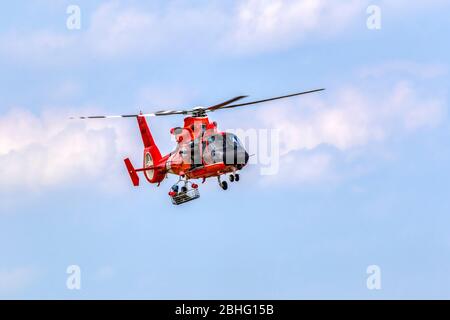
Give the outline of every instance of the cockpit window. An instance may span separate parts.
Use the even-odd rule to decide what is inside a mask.
[[[209,136],[207,140],[208,141],[208,145],[209,144],[215,143],[214,142],[216,139],[216,135],[213,135]]]
[[[228,145],[233,145],[240,146],[242,145],[240,141],[236,135],[235,134],[227,133],[226,133],[226,140]]]
[[[203,159],[205,163],[209,164],[222,162],[222,152],[221,152],[223,148],[223,139],[222,135],[218,134],[214,134],[209,136],[205,138],[203,146]]]

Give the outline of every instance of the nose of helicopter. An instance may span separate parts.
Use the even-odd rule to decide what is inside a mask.
[[[237,168],[240,169],[245,166],[248,162],[250,157],[247,151],[244,150],[244,161],[243,165],[241,162],[241,164],[237,164]]]
[[[247,151],[242,147],[239,147],[233,150],[226,150],[226,151],[223,155],[224,159],[224,163],[228,165],[232,165],[239,169],[243,168],[248,162],[250,157]]]
[[[236,135],[231,133],[224,133],[220,138],[222,139],[215,139],[214,143],[215,143],[216,148],[222,152],[223,161],[226,165],[233,166],[239,170],[245,166],[248,162],[250,157],[244,146],[240,141]]]

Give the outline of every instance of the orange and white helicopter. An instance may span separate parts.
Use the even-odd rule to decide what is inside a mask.
[[[166,177],[168,173],[174,174],[179,176],[177,183],[172,186],[169,193],[173,204],[177,205],[200,197],[197,184],[190,180],[201,179],[203,184],[207,178],[216,177],[222,190],[227,190],[228,186],[227,181],[222,181],[221,176],[228,174],[230,182],[239,181],[240,177],[238,172],[248,163],[249,155],[235,134],[219,131],[216,122],[210,122],[208,118],[207,113],[223,109],[227,109],[255,104],[307,94],[322,91],[326,89],[318,89],[261,100],[232,104],[248,96],[239,96],[219,104],[207,107],[197,107],[185,110],[174,110],[158,111],[153,113],[128,115],[79,117],[79,119],[135,118],[137,119],[144,147],[144,161],[142,168],[135,169],[128,157],[124,161],[132,182],[134,186],[139,186],[140,181],[138,173],[143,172],[147,182],[160,184]],[[177,143],[176,149],[163,157],[160,152],[153,138],[145,117],[156,117],[169,115],[185,115],[183,127],[175,127],[170,130]]]

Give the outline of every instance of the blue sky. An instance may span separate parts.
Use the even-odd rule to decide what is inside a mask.
[[[0,24],[0,298],[54,298],[71,299],[112,298],[195,299],[218,298],[270,299],[331,298],[450,298],[449,169],[448,75],[450,47],[444,36],[450,32],[449,1],[335,1],[216,1],[155,1],[145,5],[138,1],[54,1],[34,0],[2,4]],[[142,149],[134,120],[78,122],[66,120],[71,115],[130,113],[211,104],[243,93],[260,98],[326,86],[326,93],[254,107],[215,112],[210,116],[224,129],[280,130],[280,168],[276,175],[261,175],[261,164],[253,164],[241,172],[241,181],[223,192],[213,179],[200,187],[201,199],[179,207],[171,206],[167,193],[175,176],[158,187],[149,184],[133,189],[121,160],[129,156],[135,164],[140,164]],[[182,117],[148,119],[154,136],[163,153],[173,149],[169,129],[182,123]],[[81,269],[82,290],[66,289],[66,267],[77,264]],[[81,30],[66,29],[66,8],[73,3],[81,8]],[[381,290],[366,289],[366,267],[377,264],[381,270]],[[381,8],[381,30],[368,30],[366,8],[373,3]]]

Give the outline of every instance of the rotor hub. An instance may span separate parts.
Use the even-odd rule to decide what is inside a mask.
[[[204,107],[200,107],[196,107],[192,109],[191,109],[190,113],[191,113],[193,117],[205,117],[206,115],[206,109]]]

